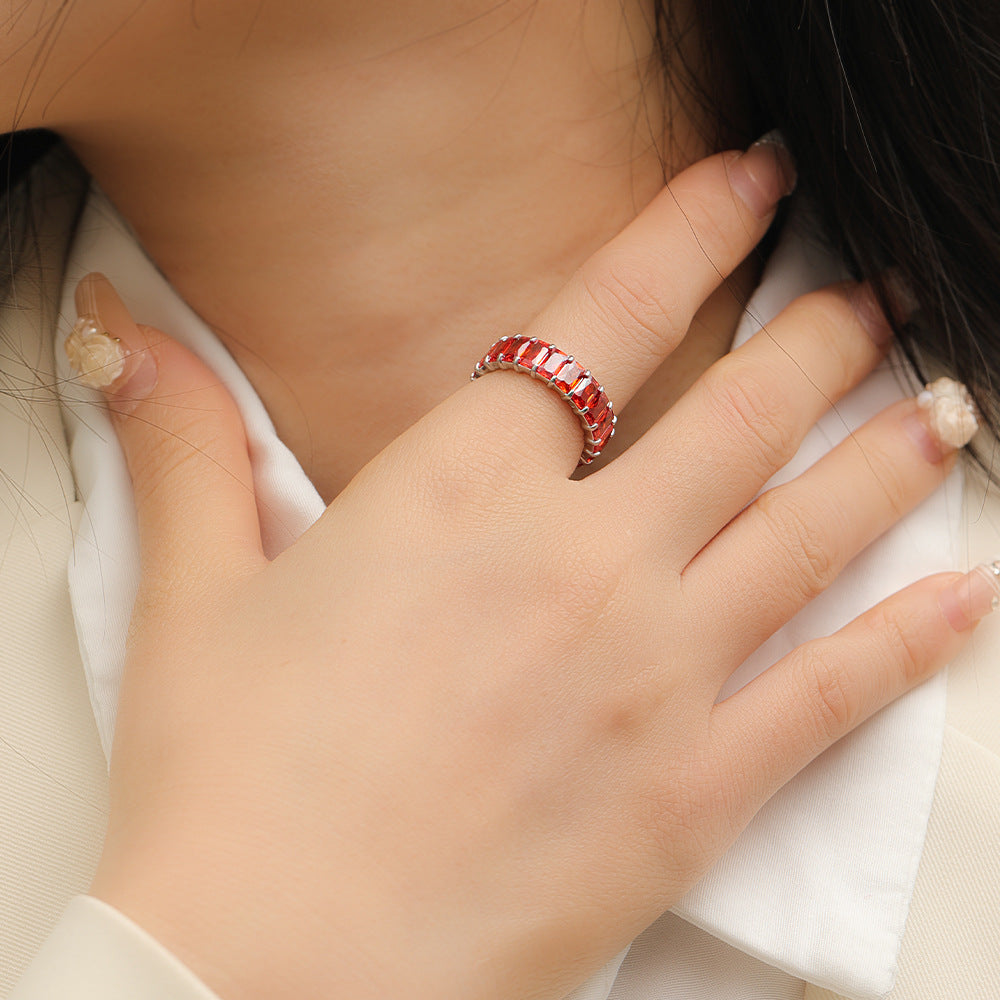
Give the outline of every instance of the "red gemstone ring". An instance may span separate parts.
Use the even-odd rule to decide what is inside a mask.
[[[613,435],[617,421],[611,402],[599,382],[571,356],[538,339],[519,336],[504,336],[494,344],[476,366],[471,376],[473,380],[489,372],[504,369],[523,372],[542,381],[557,392],[570,406],[579,419],[583,428],[585,441],[579,465],[589,464],[600,452]]]

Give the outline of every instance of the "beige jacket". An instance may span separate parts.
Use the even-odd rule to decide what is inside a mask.
[[[67,595],[66,570],[73,528],[79,515],[58,404],[37,372],[52,372],[51,343],[67,242],[83,191],[52,193],[40,234],[40,281],[19,282],[17,305],[0,312],[3,348],[0,358],[0,724],[0,992],[14,1000],[114,1000],[141,997],[150,1000],[212,1000],[213,994],[157,943],[110,907],[76,894],[85,893],[98,859],[107,812],[107,773],[91,711]],[[1000,996],[1000,618],[982,625],[971,648],[951,667],[942,765],[892,1000],[994,1000]],[[983,502],[984,485],[970,475],[967,491],[968,565],[1000,555],[1000,496]],[[804,985],[804,1000],[836,1000],[834,994]]]

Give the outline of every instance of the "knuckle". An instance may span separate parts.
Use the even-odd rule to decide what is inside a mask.
[[[616,250],[606,250],[582,266],[579,275],[582,288],[588,305],[601,322],[609,327],[615,336],[628,338],[626,346],[632,346],[644,361],[649,356],[659,357],[673,349],[686,333],[689,317],[672,298],[663,274],[650,263]]]
[[[573,629],[584,634],[602,635],[615,626],[619,616],[616,609],[628,603],[629,595],[634,589],[634,572],[631,560],[625,556],[623,548],[612,544],[596,544],[592,541],[589,545],[565,545],[560,548],[560,560],[550,562],[545,569],[544,589],[551,609],[557,610],[561,616],[572,620]]]
[[[782,576],[789,579],[799,590],[804,601],[811,600],[827,589],[836,578],[843,561],[838,540],[843,533],[831,529],[835,516],[831,511],[828,518],[815,513],[809,516],[801,502],[793,502],[779,488],[766,493],[757,501],[758,513],[767,526],[766,540],[773,549],[783,554],[789,568]]]
[[[856,312],[848,300],[846,290],[839,285],[803,295],[789,306],[789,329],[804,331],[823,362],[823,370],[831,385],[846,386],[852,382],[857,371],[860,357],[856,349],[857,341],[851,334],[860,329]]]
[[[860,720],[860,700],[850,685],[846,675],[818,646],[806,646],[801,653],[800,665],[807,702],[811,708],[817,739],[820,745],[825,746],[835,741],[853,729]]]
[[[531,481],[518,467],[501,462],[493,451],[476,443],[480,422],[474,418],[447,431],[418,425],[388,444],[380,459],[367,464],[356,475],[342,502],[371,505],[375,496],[394,498],[389,504],[379,504],[381,530],[385,537],[391,536],[411,551],[423,540],[461,533],[480,542],[496,533],[505,512],[511,510],[515,493],[524,497],[525,504],[533,501],[536,495],[528,491]]]
[[[893,672],[907,688],[920,681],[926,674],[933,661],[933,650],[926,641],[918,623],[900,612],[890,603],[870,610],[866,615],[865,623],[880,640],[885,661]]]
[[[776,392],[753,366],[745,363],[733,363],[717,370],[711,369],[703,377],[703,385],[711,408],[724,429],[739,436],[746,444],[761,473],[766,477],[789,460],[797,448],[798,434],[788,403],[781,392]]]
[[[414,482],[413,500],[425,514],[438,514],[445,522],[452,522],[459,518],[463,520],[470,512],[481,516],[485,495],[473,464],[460,460],[451,461],[447,456],[441,456],[438,461],[425,465],[424,473]]]
[[[641,687],[627,679],[624,683],[602,693],[601,700],[588,712],[587,725],[588,731],[606,747],[616,743],[637,744],[647,732],[657,708],[663,703],[656,686]]]

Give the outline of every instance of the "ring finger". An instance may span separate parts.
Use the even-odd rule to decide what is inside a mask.
[[[694,315],[711,292],[748,255],[767,230],[779,200],[795,185],[789,153],[773,142],[763,142],[741,155],[731,152],[708,157],[677,175],[638,217],[576,272],[563,290],[523,334],[552,344],[575,357],[598,379],[616,408],[621,409],[684,336]],[[462,425],[482,440],[481,430],[516,412],[520,453],[536,463],[568,475],[580,457],[582,438],[578,420],[554,393],[541,391],[527,379],[499,374],[479,381],[462,402]],[[514,459],[506,436],[503,441],[505,460]]]
[[[764,493],[709,543],[684,571],[685,586],[701,596],[732,625],[718,641],[727,646],[732,662],[739,662],[834,581],[849,561],[940,485],[954,463],[954,448],[941,442],[931,429],[927,414],[912,400],[904,400],[883,411],[798,478]]]

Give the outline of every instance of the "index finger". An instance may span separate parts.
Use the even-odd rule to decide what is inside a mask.
[[[766,232],[781,198],[792,190],[796,179],[789,152],[770,135],[752,145],[746,153],[726,152],[702,160],[675,176],[631,224],[583,264],[555,299],[522,334],[552,344],[572,356],[601,383],[617,410],[621,409],[684,337],[693,317],[709,294],[740,264]],[[527,380],[497,373],[476,383],[477,407],[495,427],[498,414],[516,413],[520,452],[547,466],[568,474],[580,456],[581,432],[577,418],[555,393],[541,391]]]

